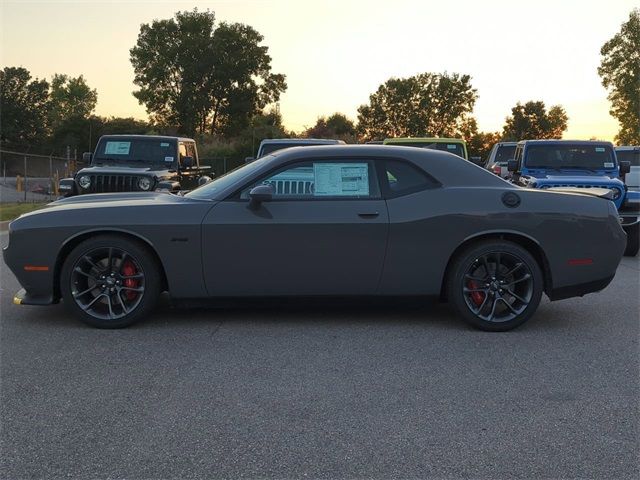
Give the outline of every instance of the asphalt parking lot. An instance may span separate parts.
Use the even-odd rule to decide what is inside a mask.
[[[612,285],[601,293],[555,303],[545,301],[532,321],[516,331],[500,334],[477,332],[460,323],[446,306],[383,305],[202,309],[161,308],[147,321],[127,330],[103,331],[88,328],[68,317],[62,305],[47,308],[15,306],[11,302],[18,283],[1,261],[1,478],[277,478],[464,478],[639,478],[639,260],[625,258]]]

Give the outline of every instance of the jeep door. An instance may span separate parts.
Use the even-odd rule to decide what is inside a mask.
[[[207,291],[213,296],[312,295],[367,295],[376,293],[384,260],[388,231],[388,216],[385,201],[381,198],[374,161],[359,159],[317,159],[294,162],[262,176],[259,180],[246,185],[228,199],[219,202],[203,220],[203,265]],[[254,208],[249,207],[249,190],[259,184],[273,185],[273,198]]]

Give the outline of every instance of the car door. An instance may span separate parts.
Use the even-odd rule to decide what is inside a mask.
[[[388,232],[388,217],[386,205],[381,196],[373,161],[358,159],[321,159],[294,162],[265,175],[214,207],[205,218],[203,224],[203,265],[207,291],[213,296],[312,295],[368,295],[376,293],[382,269]],[[257,208],[249,208],[249,190],[259,184],[272,184],[274,192],[272,201],[264,202]]]

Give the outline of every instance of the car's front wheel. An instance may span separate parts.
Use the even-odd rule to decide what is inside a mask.
[[[454,259],[448,278],[448,298],[460,315],[469,323],[478,328],[488,331],[505,331],[510,330],[526,322],[535,312],[540,302],[543,290],[543,277],[540,267],[534,257],[525,249],[514,243],[501,240],[489,240],[474,245],[464,251]]]
[[[65,305],[84,322],[97,328],[121,328],[131,325],[146,315],[156,305],[161,289],[161,275],[156,261],[145,246],[137,241],[115,235],[102,235],[87,239],[76,246],[66,258],[61,271],[60,286]]]

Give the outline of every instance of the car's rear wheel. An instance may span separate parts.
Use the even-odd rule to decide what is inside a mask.
[[[486,331],[505,331],[510,330],[526,322],[535,312],[540,302],[543,290],[543,277],[540,267],[534,257],[525,249],[514,243],[501,240],[489,240],[471,246],[455,258],[448,276],[448,298],[460,315],[471,325]]]
[[[161,277],[159,268],[155,259],[144,245],[136,241],[115,235],[101,235],[84,241],[75,247],[66,258],[61,271],[60,286],[65,305],[84,322],[97,328],[121,328],[131,325],[145,316],[156,305],[161,289]]]
[[[627,243],[625,249],[624,256],[636,256],[640,249],[640,223],[633,226],[626,230],[627,236]]]

